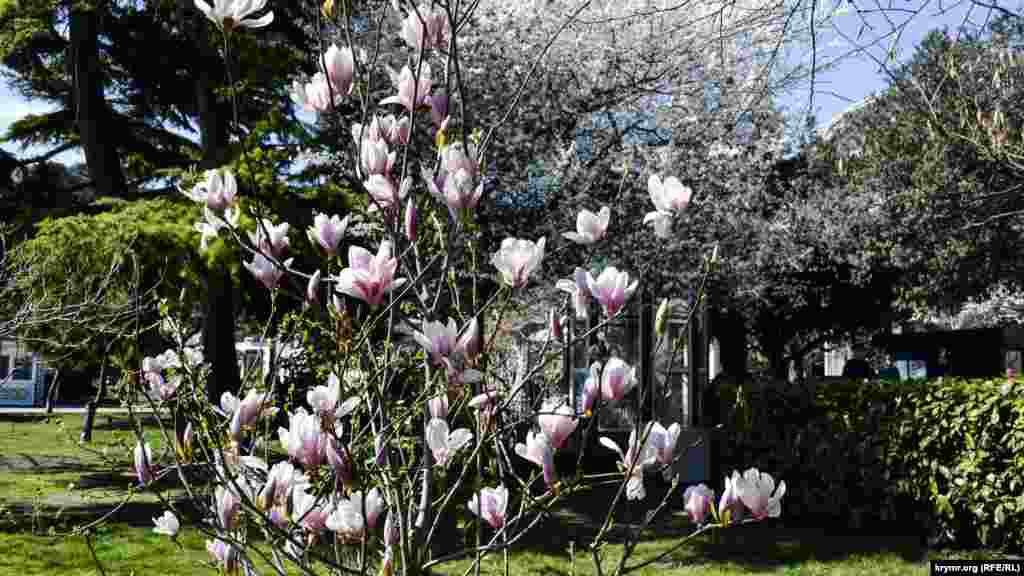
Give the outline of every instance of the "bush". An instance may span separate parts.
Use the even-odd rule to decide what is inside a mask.
[[[787,484],[786,516],[812,520],[842,521],[853,527],[877,524],[930,531],[952,537],[957,544],[1020,548],[1024,542],[1024,402],[1004,380],[939,379],[930,381],[890,382],[845,381],[823,385],[814,391],[786,384],[757,386],[750,382],[722,386],[725,425],[719,454],[722,471],[755,467],[777,471]]]

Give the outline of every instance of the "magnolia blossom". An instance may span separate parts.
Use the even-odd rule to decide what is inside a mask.
[[[442,364],[443,360],[457,354],[465,356],[469,356],[476,353],[479,346],[478,324],[475,317],[467,324],[460,336],[454,319],[449,318],[447,325],[437,321],[423,323],[423,332],[414,332],[413,337],[425,350],[434,364]]]
[[[165,535],[174,538],[177,534],[180,528],[180,524],[178,519],[172,512],[168,510],[161,517],[152,519],[155,526],[152,530],[156,533]]]
[[[446,467],[449,459],[453,454],[462,448],[472,440],[473,435],[466,427],[450,431],[446,420],[433,417],[427,425],[426,434],[427,443],[431,450],[434,457],[436,466]]]
[[[676,446],[681,430],[680,423],[674,423],[667,429],[657,422],[653,422],[648,425],[650,430],[648,437],[654,439],[652,445],[655,451],[657,461],[664,465],[668,465],[672,463]]]
[[[149,444],[137,443],[134,452],[134,468],[140,484],[144,485],[150,483],[155,477],[152,462],[152,453]]]
[[[273,21],[273,12],[269,12],[262,17],[252,20],[245,19],[263,9],[266,4],[266,0],[213,0],[212,6],[203,0],[195,0],[195,6],[220,29],[227,33],[232,32],[234,28],[240,26],[253,29],[265,27]]]
[[[336,438],[332,436],[328,436],[325,451],[326,460],[336,474],[336,482],[344,486],[350,485],[352,478],[352,459],[346,447]]]
[[[284,272],[279,266],[261,254],[253,254],[253,261],[243,263],[246,269],[269,290],[273,290],[277,288]],[[289,258],[283,262],[283,267],[288,268],[292,266],[293,258]]]
[[[363,537],[367,529],[373,530],[380,515],[384,510],[385,502],[378,488],[375,487],[366,494],[365,500],[361,491],[353,492],[349,498],[341,498],[336,505],[326,521],[326,527],[344,538],[357,541]]]
[[[725,477],[724,482],[725,487],[720,499],[718,509],[719,520],[724,526],[742,520],[743,512],[743,504],[739,497],[739,488],[738,484],[742,481],[738,471],[734,471],[732,477]]]
[[[318,268],[310,278],[307,284],[305,295],[305,304],[310,305],[319,301],[319,289],[322,275],[320,270]]]
[[[534,463],[542,468],[543,473],[546,485],[550,487],[556,482],[556,474],[553,457],[554,451],[550,440],[545,433],[536,434],[532,431],[528,431],[525,445],[521,443],[516,444],[515,451],[519,456]]]
[[[429,3],[422,3],[417,10],[410,11],[402,23],[400,35],[407,46],[416,50],[427,50],[444,46],[447,42],[446,38],[449,31],[448,18],[440,5],[433,9]]]
[[[378,117],[374,116],[369,124],[365,125],[358,123],[353,123],[351,127],[351,132],[355,145],[361,149],[362,141],[367,140],[374,142],[380,141],[386,137],[383,129],[381,120]]]
[[[336,107],[342,100],[342,94],[331,86],[326,76],[322,72],[318,72],[311,77],[309,82],[303,83],[297,80],[293,81],[290,96],[293,102],[303,107],[305,111],[310,112],[322,113],[329,112],[332,108],[332,102]]]
[[[582,394],[582,408],[583,414],[587,417],[591,416],[596,402],[600,395],[601,387],[601,367],[600,363],[596,362],[590,366],[590,374],[584,384]]]
[[[390,241],[382,242],[376,255],[359,246],[351,246],[348,255],[349,267],[342,270],[337,278],[336,290],[340,292],[359,299],[372,306],[381,304],[385,294],[405,284],[406,278],[393,279],[398,265],[397,259],[392,256],[392,250]]]
[[[563,331],[562,329],[567,317],[564,316],[560,317],[555,309],[551,308],[549,311],[548,317],[549,333],[549,338],[554,341],[561,342],[563,338]]]
[[[208,206],[204,206],[204,220],[194,224],[194,229],[201,233],[200,249],[203,251],[207,250],[209,241],[217,237],[221,229],[226,228],[234,229],[238,227],[240,212],[238,208],[229,208],[224,211],[223,218],[214,213]]]
[[[683,497],[685,504],[684,508],[693,524],[702,525],[707,515],[712,509],[714,505],[714,491],[703,484],[688,487],[684,492]]]
[[[349,223],[350,216],[346,216],[343,220],[337,215],[328,216],[321,213],[316,213],[314,219],[314,225],[307,229],[307,236],[313,245],[322,248],[329,256],[333,257],[337,252],[337,248],[341,239],[344,235]]]
[[[546,403],[541,409],[540,413],[537,417],[538,425],[549,439],[552,446],[556,450],[564,447],[566,441],[575,430],[578,423],[577,419],[573,418],[574,412],[569,406],[559,401]]]
[[[399,118],[392,114],[373,119],[377,124],[378,136],[382,138],[392,145],[403,145],[408,144],[411,131],[410,119],[406,115]]]
[[[428,413],[431,419],[439,419],[443,420],[447,418],[449,407],[449,402],[446,393],[432,398],[427,401]]]
[[[368,139],[364,139],[361,144],[360,149],[360,155],[362,176],[367,177],[371,175],[377,174],[386,176],[390,174],[397,159],[397,151],[390,151],[386,140],[380,139],[375,141]]]
[[[561,279],[556,282],[556,288],[570,294],[577,319],[583,320],[589,318],[589,306],[591,299],[591,294],[590,289],[587,284],[587,279],[590,273],[579,267],[575,267],[573,279]]]
[[[398,94],[387,98],[381,101],[381,105],[392,103],[400,104],[410,111],[416,108],[427,104],[432,85],[431,70],[429,63],[422,62],[418,83],[413,71],[409,66],[404,66],[399,74],[392,73],[392,80],[398,90]]]
[[[261,251],[269,253],[276,258],[281,258],[290,244],[288,233],[290,226],[287,222],[276,225],[269,219],[263,219],[257,224],[256,233],[249,232],[248,236],[253,245],[257,246]]]
[[[211,557],[223,570],[225,574],[233,574],[237,572],[238,566],[238,552],[236,548],[220,539],[214,540],[206,540],[206,547],[208,552]]]
[[[781,514],[781,499],[785,493],[786,489],[784,480],[779,482],[777,489],[773,477],[767,473],[760,472],[755,468],[750,468],[740,477],[734,473],[733,482],[733,488],[737,496],[750,511],[754,518],[759,520],[769,517],[775,518]]]
[[[256,420],[262,417],[272,416],[277,413],[277,408],[273,406],[269,399],[269,393],[261,393],[251,389],[244,399],[239,399],[229,392],[222,394],[220,402],[221,408],[225,414],[231,417],[230,429],[234,438],[239,438],[241,430],[254,424]]]
[[[415,243],[417,238],[417,209],[414,199],[410,197],[408,200],[405,212],[404,223],[404,232],[406,237],[410,243]]]
[[[513,288],[520,288],[526,284],[530,276],[540,265],[544,255],[545,238],[541,237],[536,243],[528,240],[511,238],[504,239],[499,250],[492,257],[492,263],[499,271],[505,284]]]
[[[230,530],[236,526],[241,506],[241,500],[234,490],[221,486],[216,489],[214,497],[214,507],[220,527],[226,530]]]
[[[354,70],[354,58],[352,50],[347,46],[339,49],[336,44],[332,44],[323,56],[322,64],[332,88],[335,94],[347,95],[351,93]]]
[[[489,387],[482,393],[473,397],[468,403],[469,407],[477,409],[478,432],[482,435],[490,430],[496,408],[497,400],[497,392],[494,388]]]
[[[312,532],[318,532],[327,528],[327,521],[331,512],[326,499],[309,493],[307,485],[294,488],[291,495],[292,505],[292,516],[294,521],[307,531]]]
[[[386,547],[392,547],[400,544],[401,533],[397,514],[393,513],[389,513],[385,521],[383,540]]]
[[[634,281],[631,285],[629,282],[630,278],[627,272],[621,272],[612,266],[608,266],[596,279],[587,271],[586,275],[587,286],[593,296],[603,307],[607,316],[611,317],[618,313],[628,298],[630,298],[637,288],[639,281]]]
[[[668,177],[664,181],[657,175],[652,174],[649,178],[648,188],[651,199],[655,207],[655,211],[646,214],[643,220],[644,224],[653,223],[656,235],[660,238],[668,238],[671,232],[672,219],[675,214],[682,211],[689,203],[692,193],[691,189],[685,186],[675,177]]]
[[[605,400],[612,401],[619,401],[632,389],[635,384],[635,369],[627,364],[621,359],[616,357],[611,357],[604,366],[601,376],[601,388],[602,396]]]
[[[637,435],[637,429],[635,428],[631,431],[628,441],[628,450],[624,453],[620,447],[614,441],[607,437],[598,438],[600,444],[618,453],[620,457],[619,466],[623,473],[630,475],[627,484],[627,500],[641,500],[645,498],[646,492],[643,483],[643,468],[652,464],[656,461],[655,446],[664,441],[656,436],[653,430],[644,444],[640,446],[640,439]]]
[[[328,384],[317,386],[307,392],[307,402],[317,416],[331,420],[338,418],[342,418],[352,412],[358,405],[360,401],[358,396],[351,397],[339,405],[340,390],[340,380],[336,374],[332,372],[328,378]]]
[[[431,120],[437,130],[442,130],[448,119],[448,96],[443,92],[432,94],[428,102],[430,108]]]
[[[467,507],[473,514],[478,516],[496,530],[504,527],[508,500],[508,491],[503,485],[496,488],[482,488],[470,501]]]
[[[177,375],[166,379],[160,374],[156,372],[146,372],[145,377],[150,386],[150,396],[164,402],[170,400],[174,395],[181,382],[181,377]]]
[[[411,185],[411,181],[408,177],[402,182],[401,186],[397,186],[390,177],[383,174],[372,174],[363,183],[372,200],[369,208],[371,212],[382,210],[389,212],[398,209],[399,204],[408,196],[408,191]]]
[[[261,509],[266,510],[275,506],[282,506],[286,505],[293,488],[297,485],[305,482],[306,478],[291,462],[284,460],[270,468],[265,482],[256,499],[256,503]]]
[[[206,170],[204,180],[189,191],[180,190],[193,201],[203,203],[211,210],[215,212],[221,212],[234,203],[237,195],[237,184],[234,176],[230,170],[224,169],[218,170]]]
[[[325,436],[322,432],[319,418],[306,412],[304,408],[300,407],[290,415],[289,428],[279,427],[278,434],[282,447],[293,460],[303,465],[307,469],[315,468],[322,463],[325,455]]]
[[[191,462],[192,458],[193,442],[193,431],[192,422],[189,422],[186,426],[180,441],[176,437],[176,452],[181,460],[186,463]]]
[[[585,209],[581,210],[577,215],[576,232],[566,232],[561,235],[574,243],[584,245],[591,245],[601,240],[605,235],[609,224],[610,216],[610,208],[604,205],[597,214]]]

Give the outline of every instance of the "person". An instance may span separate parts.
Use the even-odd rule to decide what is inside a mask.
[[[861,346],[854,348],[854,356],[845,362],[842,375],[845,378],[871,378],[875,376],[870,365],[865,358],[866,354],[866,350]]]

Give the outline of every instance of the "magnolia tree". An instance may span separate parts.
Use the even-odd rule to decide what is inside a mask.
[[[505,238],[493,252],[483,254],[475,216],[484,192],[485,142],[498,149],[494,126],[483,126],[483,143],[463,113],[457,122],[449,111],[472,109],[466,77],[458,73],[458,39],[473,7],[442,3],[414,5],[396,1],[380,15],[397,11],[402,23],[375,44],[396,38],[406,46],[405,64],[392,75],[393,93],[379,101],[370,98],[375,46],[330,45],[320,57],[320,74],[294,84],[293,99],[321,115],[333,115],[341,104],[362,110],[362,119],[339,144],[364,195],[367,209],[350,215],[318,214],[296,244],[294,230],[253,199],[241,197],[234,174],[226,167],[211,172],[184,193],[203,206],[201,250],[217,237],[238,243],[250,255],[244,266],[272,295],[305,300],[304,326],[331,334],[337,345],[308,350],[309,362],[321,368],[322,382],[296,397],[272,373],[224,395],[216,406],[205,399],[203,380],[209,374],[201,355],[184,346],[142,361],[139,384],[155,407],[172,408],[180,431],[165,430],[163,454],[144,442],[140,426],[133,460],[139,483],[160,493],[156,479],[175,474],[202,518],[190,528],[205,532],[212,562],[225,573],[419,573],[447,561],[502,552],[508,574],[508,550],[556,507],[594,487],[616,486],[616,493],[589,548],[597,572],[627,573],[662,558],[633,558],[643,530],[681,500],[695,527],[691,537],[712,529],[779,516],[786,485],[755,469],[727,477],[719,495],[702,483],[679,494],[680,423],[636,420],[624,446],[602,435],[593,447],[619,459],[616,474],[596,473],[585,465],[600,412],[623,404],[637,387],[636,367],[615,356],[594,364],[579,399],[548,398],[525,412],[510,409],[571,343],[563,329],[565,315],[590,315],[589,303],[596,303],[603,320],[592,330],[604,330],[640,286],[635,273],[609,266],[599,275],[580,269],[547,290],[570,297],[552,312],[541,358],[518,369],[513,379],[501,378],[490,359],[500,354],[499,328],[544,266],[548,238]],[[662,239],[683,232],[672,224],[689,203],[693,192],[670,174],[649,174],[646,183],[652,205],[643,219],[621,225],[646,228]],[[196,0],[196,5],[222,32],[226,51],[243,28],[260,29],[274,20],[262,2]],[[617,211],[611,206],[581,208],[575,230],[562,231],[572,246],[588,251],[600,249]],[[647,512],[641,525],[627,535],[621,559],[609,566],[602,553],[622,500]],[[170,510],[154,520],[157,532],[175,537],[180,528],[180,503],[163,500]],[[436,543],[451,544],[450,526],[461,517],[471,530],[473,544],[442,549]],[[647,495],[650,471],[672,478],[671,488],[659,499]],[[294,263],[308,245],[316,252],[320,266],[302,271]],[[289,339],[284,324],[269,318],[266,333]],[[328,17],[348,18],[344,5],[321,7]],[[660,307],[656,329],[664,332],[668,305]],[[574,463],[555,456],[577,445]]]

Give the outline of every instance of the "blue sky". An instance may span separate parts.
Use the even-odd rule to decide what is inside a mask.
[[[833,29],[823,31],[818,42],[818,61],[841,58],[834,68],[817,75],[813,106],[819,126],[828,124],[831,118],[851,105],[885,86],[885,76],[878,71],[878,66],[868,54],[884,61],[892,40],[886,34],[894,25],[899,26],[906,22],[896,47],[897,59],[903,60],[910,56],[914,48],[929,30],[945,26],[956,28],[967,18],[975,25],[984,23],[989,11],[977,8],[972,10],[969,2],[940,3],[934,0],[884,0],[888,2],[901,2],[900,9],[924,9],[912,16],[906,13],[888,12],[891,23],[879,14],[868,15],[863,18],[851,13],[836,18]],[[23,100],[0,81],[0,134],[4,134],[11,122],[30,113],[46,113],[49,109],[48,105]],[[795,90],[779,101],[792,110],[807,110],[810,92],[805,82],[803,87]],[[76,149],[57,156],[56,160],[70,164],[84,161],[81,151]],[[23,152],[15,144],[5,143],[0,147],[19,156],[40,154],[44,149],[29,149]],[[865,21],[869,26],[857,37]],[[863,8],[869,7],[863,0],[857,4]],[[1012,8],[1021,8],[1010,3],[1003,3]]]

